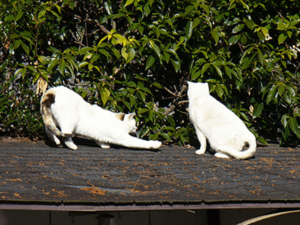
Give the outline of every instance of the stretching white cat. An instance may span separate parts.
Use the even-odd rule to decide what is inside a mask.
[[[103,148],[110,148],[110,144],[116,144],[131,148],[156,149],[160,147],[162,143],[158,141],[146,141],[129,135],[129,133],[134,133],[136,129],[134,114],[115,113],[104,109],[96,105],[92,105],[84,101],[80,95],[65,87],[59,86],[49,90],[41,97],[41,111],[45,127],[46,133],[50,140],[59,145],[61,141],[57,138],[60,136],[68,148],[76,150],[77,146],[73,142],[71,137],[76,136],[94,140],[96,143]]]
[[[209,87],[207,83],[200,83],[188,82],[189,113],[190,119],[194,126],[197,134],[198,139],[201,145],[200,149],[196,151],[196,154],[204,154],[206,150],[207,138],[211,147],[215,152],[216,157],[228,158],[232,157],[238,159],[246,159],[252,157],[256,150],[256,138],[247,128],[243,122],[230,110],[214,98],[209,93]],[[243,150],[243,147],[249,147],[247,150]]]

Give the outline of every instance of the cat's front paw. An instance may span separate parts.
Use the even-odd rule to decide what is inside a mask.
[[[161,148],[162,142],[158,141],[155,141],[151,140],[150,143],[150,148],[153,149],[158,149],[160,146]]]
[[[201,155],[205,154],[205,149],[203,150],[204,149],[200,149],[195,152],[195,153],[199,155]]]
[[[101,147],[101,148],[108,149],[110,148],[110,145],[108,144],[103,144],[102,142]]]

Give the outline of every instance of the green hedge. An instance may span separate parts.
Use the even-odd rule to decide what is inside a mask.
[[[300,21],[298,1],[254,0],[207,1],[177,0],[171,1],[151,0],[103,1],[98,0],[76,1],[64,0],[55,2],[26,0],[17,1],[5,0],[0,3],[0,71],[1,75],[0,132],[4,135],[25,135],[33,137],[43,135],[43,127],[38,108],[40,95],[35,92],[37,88],[41,89],[44,79],[50,87],[62,84],[71,88],[82,95],[88,101],[114,111],[136,112],[139,126],[138,136],[147,139],[160,139],[182,144],[189,143],[194,135],[194,130],[188,118],[186,88],[186,80],[209,83],[212,95],[225,104],[240,117],[262,143],[270,140],[297,144],[300,138],[299,85],[300,63],[297,56],[300,51]]]

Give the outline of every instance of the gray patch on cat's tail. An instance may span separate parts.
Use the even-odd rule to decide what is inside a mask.
[[[48,91],[48,92],[44,94],[41,100],[41,108],[40,108],[42,116],[44,123],[48,130],[58,137],[62,137],[64,136],[56,126],[53,120],[53,116],[51,110],[51,106],[55,101],[55,92],[51,90]]]

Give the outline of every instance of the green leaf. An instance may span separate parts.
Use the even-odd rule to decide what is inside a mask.
[[[224,67],[226,75],[230,78],[232,77],[231,74],[231,69],[227,66]]]
[[[251,30],[253,30],[256,25],[252,20],[247,20],[245,23],[247,27]]]
[[[173,117],[169,116],[168,115],[167,120],[174,129],[176,127],[176,123]]]
[[[23,16],[24,12],[21,10],[19,11],[18,12],[18,13],[16,17],[15,16],[15,21],[17,21]]]
[[[140,108],[139,110],[138,108],[138,113],[142,114],[148,112],[150,110],[146,108]]]
[[[161,59],[160,48],[155,44],[153,40],[149,40],[150,45],[151,47],[155,52],[159,58],[160,59]]]
[[[193,21],[189,21],[186,26],[185,30],[186,36],[185,34],[186,41],[190,39],[192,35],[193,27]]]
[[[127,0],[124,7],[125,7],[132,4],[134,1],[135,0]]]
[[[192,81],[198,78],[201,74],[201,70],[196,71],[198,72],[193,72],[191,76],[191,81]]]
[[[85,61],[81,62],[78,66],[80,67],[78,68],[81,68],[89,64],[89,62]]]
[[[219,40],[219,36],[218,31],[214,29],[214,30],[211,31],[211,34],[213,38],[215,41],[216,45],[217,45]]]
[[[256,102],[254,106],[253,117],[253,119],[259,117],[261,114],[264,107],[263,108],[263,103],[258,103]]]
[[[201,75],[203,75],[208,68],[209,68],[211,64],[209,63],[207,63],[203,65]]]
[[[14,14],[13,16],[12,14],[10,15],[5,17],[4,21],[10,23],[8,22],[13,22],[11,21],[15,20]]]
[[[47,70],[49,73],[51,71],[53,67],[57,65],[59,59],[57,58],[55,59],[53,59],[49,64]]]
[[[239,24],[233,28],[232,33],[237,33],[243,29],[245,25],[246,24]]]
[[[268,104],[273,100],[276,93],[277,87],[277,85],[273,85],[270,89],[268,94],[267,97],[266,103]]]
[[[206,13],[208,15],[209,15],[209,11],[210,7],[209,6],[204,4],[200,4],[200,7],[202,7]]]
[[[265,145],[268,145],[268,142],[262,137],[256,137],[256,139],[260,142]]]
[[[216,89],[217,94],[221,99],[224,93],[223,88],[219,85],[218,86],[217,84]]]
[[[149,69],[153,64],[155,62],[155,58],[151,55],[150,55],[147,60],[145,70]]]
[[[162,85],[157,82],[153,82],[155,83],[152,83],[152,85],[160,89],[163,89]]]
[[[21,45],[23,49],[26,53],[29,57],[29,48],[27,44],[26,46],[26,44],[22,42]]]
[[[299,129],[298,128],[298,124],[296,119],[294,118],[290,118],[288,121],[289,126],[293,132],[294,134],[299,135],[300,133]]]
[[[287,139],[290,134],[290,129],[288,125],[287,128],[286,126],[284,130],[282,130],[282,135],[284,139],[284,140],[288,140]]]
[[[127,86],[136,88],[136,83],[132,82],[134,81],[130,81],[126,83]]]
[[[257,54],[258,52],[258,57],[259,61],[263,66],[264,64],[264,58],[262,53],[258,48]]]
[[[121,51],[121,54],[126,61],[127,61],[129,54],[126,52],[126,48],[124,46]]]
[[[99,89],[101,97],[103,104],[104,107],[110,95],[110,91],[105,87],[100,87],[100,91]]]
[[[131,62],[134,58],[135,56],[135,52],[133,48],[130,48],[129,54],[128,55],[128,59],[126,60],[126,64],[127,63]]]
[[[172,141],[171,137],[166,133],[161,133],[159,134],[167,140]]]
[[[18,40],[15,40],[12,46],[12,48],[13,50],[18,48],[22,42],[22,40],[20,39],[16,39]]]
[[[180,70],[181,64],[179,60],[175,60],[171,59],[171,61],[176,72],[178,72]]]
[[[236,44],[240,39],[241,35],[235,35],[233,36],[229,39],[228,44],[231,45]]]
[[[77,53],[78,54],[86,54],[87,52],[92,50],[94,48],[90,47],[84,47],[80,49]]]
[[[151,8],[149,6],[149,2],[147,2],[144,7],[144,10],[146,17],[150,14],[151,10]]]
[[[262,32],[261,30],[257,32],[257,35],[261,41],[265,41],[265,37]]]
[[[278,38],[278,43],[279,45],[283,43],[284,43],[285,39],[286,41],[287,36],[285,34],[281,33]]]
[[[131,107],[129,102],[125,101],[123,101],[124,105],[128,108],[129,111],[131,111]]]
[[[284,84],[280,84],[278,87],[278,93],[281,97],[284,92],[285,90],[285,85]]]
[[[145,92],[139,91],[138,92],[143,102],[147,101],[146,100],[146,97],[144,93]]]
[[[119,52],[116,48],[112,48],[111,50],[112,50],[116,58],[119,59],[121,56]]]
[[[246,35],[242,35],[240,41],[241,39],[241,43],[244,45],[246,45],[248,40]]]
[[[288,24],[283,22],[284,21],[279,21],[277,24],[277,29],[280,30],[285,30],[288,26]]]
[[[219,67],[213,63],[214,64],[212,64],[215,69],[220,77],[223,78],[222,73]]]
[[[66,63],[65,60],[62,59],[60,62],[59,67],[58,69],[63,76],[64,76],[65,67]]]
[[[171,55],[169,53],[165,52],[163,52],[164,58],[165,56],[165,60],[168,64],[169,63],[170,57]]]
[[[267,28],[263,27],[261,27],[261,30],[264,36],[267,37],[268,33],[269,33]]]

